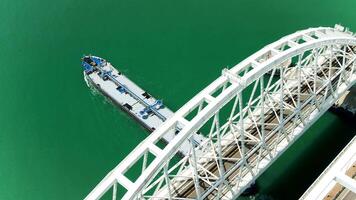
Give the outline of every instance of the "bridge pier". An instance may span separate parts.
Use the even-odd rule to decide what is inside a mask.
[[[343,117],[351,118],[352,119],[356,119],[356,86],[352,86],[343,96],[340,97],[330,109],[330,111],[342,116]]]
[[[249,187],[244,190],[245,191],[241,193],[241,196],[247,196],[256,195],[258,193],[259,189],[257,184],[255,183],[257,182],[252,182],[254,183],[251,183]]]

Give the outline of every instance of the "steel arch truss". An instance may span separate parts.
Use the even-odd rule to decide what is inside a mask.
[[[315,28],[297,32],[281,39],[267,46],[232,68],[223,70],[222,75],[187,103],[170,119],[139,145],[111,172],[98,185],[85,199],[98,199],[112,187],[113,199],[123,194],[123,199],[232,199],[240,194],[291,144],[343,94],[355,81],[356,38],[352,33],[339,26],[334,28]],[[180,145],[198,131],[207,136],[206,140],[198,146],[191,142],[192,147],[189,155],[179,160],[175,156]],[[158,147],[157,143],[163,135],[178,126],[182,128],[174,140],[163,148]],[[142,173],[137,177],[128,178],[129,170],[140,168]]]

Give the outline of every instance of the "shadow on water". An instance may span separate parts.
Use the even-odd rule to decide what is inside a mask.
[[[330,111],[326,113],[287,150],[276,162],[272,164],[268,170],[264,172],[256,182],[258,193],[252,196],[248,196],[237,198],[242,200],[246,199],[263,200],[261,199],[286,200],[299,199],[301,196],[320,174],[355,135],[356,129],[355,119],[351,119],[337,113]]]

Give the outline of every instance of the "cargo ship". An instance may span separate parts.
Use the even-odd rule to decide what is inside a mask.
[[[175,114],[174,112],[164,105],[162,100],[154,98],[151,94],[144,90],[111,65],[107,60],[97,56],[88,55],[81,58],[84,72],[84,77],[88,85],[96,88],[102,94],[111,99],[112,102],[126,112],[133,118],[149,131],[151,132],[157,129],[165,121]],[[163,137],[162,140],[168,144],[180,130],[179,125],[177,127]],[[191,139],[192,143],[196,146],[200,144],[205,138],[202,134],[196,133]],[[191,146],[187,140],[178,151],[184,156],[189,154]]]

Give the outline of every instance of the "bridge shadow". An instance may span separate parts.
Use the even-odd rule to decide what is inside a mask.
[[[261,200],[263,199],[284,200],[289,199],[287,200],[299,199],[306,190],[353,137],[356,132],[356,122],[355,118],[351,118],[339,113],[328,111],[307,131],[274,163],[256,180],[257,194],[237,198],[240,200],[249,199]]]

